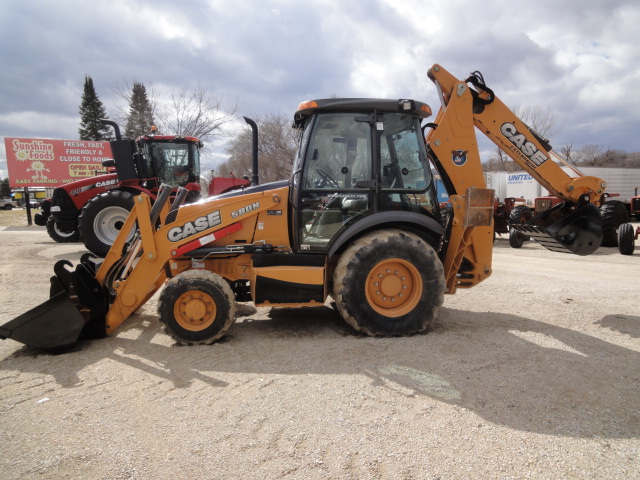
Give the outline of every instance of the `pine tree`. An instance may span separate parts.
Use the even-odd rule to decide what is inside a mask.
[[[154,124],[152,108],[148,98],[145,86],[141,83],[136,82],[133,84],[132,93],[130,99],[130,106],[128,119],[124,134],[128,137],[135,138],[141,135],[150,133],[151,126]]]
[[[112,139],[111,128],[99,122],[100,119],[109,119],[106,109],[100,100],[94,88],[93,81],[89,75],[85,75],[85,80],[82,101],[79,110],[81,118],[80,127],[78,131],[80,140],[107,141]]]

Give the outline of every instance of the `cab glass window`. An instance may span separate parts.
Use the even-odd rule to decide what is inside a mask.
[[[199,161],[197,149],[195,146],[185,143],[181,144],[167,143],[153,143],[150,148],[151,152],[150,158],[155,166],[160,182],[174,187],[183,186],[191,180],[190,169],[190,155],[191,157],[191,163],[194,167],[194,174],[199,174]]]
[[[432,180],[424,142],[419,122],[416,118],[408,115],[388,113],[384,115],[383,130],[380,140],[381,169],[380,176],[383,199],[382,204],[406,210],[413,210],[417,211],[423,209],[433,212],[434,201],[432,193],[428,188]]]
[[[356,217],[369,210],[371,181],[371,131],[368,123],[356,121],[356,114],[330,113],[317,115],[306,153],[305,169],[302,178],[298,228],[301,250],[325,250],[339,231],[353,222]]]

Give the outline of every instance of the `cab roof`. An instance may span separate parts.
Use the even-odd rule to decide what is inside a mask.
[[[425,103],[410,99],[391,99],[369,98],[331,98],[307,101],[300,103],[294,117],[293,128],[302,128],[307,118],[314,113],[319,112],[332,112],[351,111],[370,112],[374,110],[381,112],[394,112],[414,114],[419,118],[426,118],[430,116],[432,112],[430,107]]]

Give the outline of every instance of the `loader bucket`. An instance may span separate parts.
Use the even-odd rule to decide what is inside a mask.
[[[26,312],[0,327],[0,338],[9,338],[35,348],[48,349],[64,348],[76,343],[85,324],[84,318],[65,292],[62,292],[36,307]]]
[[[45,302],[0,326],[0,339],[11,339],[32,347],[48,350],[61,350],[74,344],[81,338],[93,338],[105,335],[105,317],[107,305],[106,296],[102,288],[92,275],[90,268],[82,263],[77,266],[75,271],[65,270],[69,263],[63,259],[54,266],[55,276],[51,277],[51,298]]]
[[[586,203],[576,208],[562,203],[532,218],[528,223],[511,226],[518,231],[529,236],[549,250],[558,252],[571,253],[584,256],[594,253],[600,246],[603,234],[601,217],[598,209],[593,203]]]

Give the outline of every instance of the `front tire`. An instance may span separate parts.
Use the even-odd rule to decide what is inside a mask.
[[[49,216],[46,221],[46,228],[47,232],[51,238],[55,241],[59,243],[65,243],[78,242],[80,239],[80,235],[77,228],[70,230],[63,229],[59,228],[53,216]]]
[[[402,230],[389,229],[370,233],[357,240],[343,252],[337,264],[333,277],[333,294],[338,310],[347,323],[357,331],[372,336],[387,336],[408,335],[425,330],[435,317],[444,300],[445,284],[443,266],[432,247],[416,235]]]
[[[623,223],[618,230],[618,246],[619,252],[623,255],[632,255],[634,251],[635,247],[635,233],[632,224],[628,223]]]
[[[159,298],[158,307],[158,314],[166,332],[180,344],[184,345],[203,344],[210,344],[221,338],[234,322],[236,306],[233,292],[227,281],[223,277],[206,270],[190,270],[181,273],[167,282]]]
[[[88,250],[100,257],[105,257],[115,240],[134,205],[134,198],[129,192],[118,190],[112,190],[103,193],[90,200],[82,209],[78,220],[79,224],[78,228],[82,240]],[[134,234],[133,228],[128,237],[129,240]]]
[[[511,228],[509,232],[509,243],[511,247],[517,249],[522,247],[526,239],[525,235],[513,228]]]

